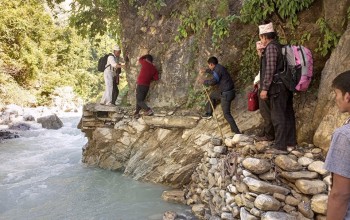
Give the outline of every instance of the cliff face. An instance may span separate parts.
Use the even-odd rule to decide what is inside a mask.
[[[185,10],[185,6],[179,1],[167,1],[168,5],[151,21],[139,16],[134,8],[125,3],[121,9],[121,20],[123,32],[123,47],[131,58],[131,64],[127,72],[127,77],[130,88],[128,98],[131,103],[135,102],[135,83],[138,72],[137,57],[149,52],[154,56],[156,65],[161,73],[161,80],[152,84],[148,101],[157,114],[153,117],[131,118],[133,108],[109,107],[90,104],[85,106],[81,126],[89,140],[83,151],[83,162],[110,170],[119,170],[136,179],[165,184],[177,187],[188,186],[187,203],[193,205],[193,212],[203,218],[208,210],[223,219],[231,219],[239,216],[243,219],[267,219],[282,218],[295,219],[312,218],[316,215],[323,218],[327,195],[326,185],[329,185],[329,175],[321,168],[334,128],[340,126],[348,115],[341,115],[337,110],[332,92],[331,81],[341,72],[350,69],[349,55],[350,47],[350,29],[343,30],[341,22],[331,22],[332,29],[344,31],[339,43],[327,62],[314,52],[315,67],[313,85],[306,93],[295,94],[294,103],[296,114],[299,151],[292,152],[287,156],[267,156],[259,152],[263,146],[252,141],[251,137],[233,145],[228,138],[225,143],[214,146],[210,143],[213,137],[220,137],[219,125],[225,137],[233,136],[219,106],[214,112],[218,117],[218,121],[200,119],[199,112],[183,108],[195,91],[203,89],[196,81],[198,68],[205,66],[207,58],[212,55],[217,56],[221,62],[229,68],[235,80],[239,71],[238,62],[247,43],[244,37],[256,35],[256,27],[233,24],[229,38],[224,40],[222,49],[214,49],[211,45],[209,32],[204,32],[201,38],[191,36],[178,43],[174,39],[180,21],[170,15],[172,11]],[[297,29],[309,30],[312,38],[305,45],[313,50],[317,47],[317,38],[321,35],[315,22],[321,16],[338,21],[344,19],[350,0],[338,1],[336,6],[329,0],[316,1],[310,9],[303,12],[299,15],[300,24]],[[259,112],[248,112],[246,95],[252,86],[245,88],[239,86],[232,107],[233,115],[240,129],[247,134],[257,133],[262,121]],[[225,174],[220,166],[228,157],[227,151],[238,156],[235,162],[239,168],[236,173]],[[250,168],[244,161],[261,162],[262,166]],[[267,208],[262,203],[266,200],[276,201]],[[266,187],[273,189],[266,198],[262,194],[266,194]],[[254,172],[263,167],[265,175]],[[274,189],[282,190],[281,193],[271,195]],[[309,165],[315,162],[317,170]],[[286,216],[283,210],[293,216]],[[314,192],[323,194],[318,197]],[[287,160],[291,164],[283,164]],[[271,212],[278,209],[279,213]]]
[[[123,4],[120,11],[120,18],[123,36],[122,40],[123,48],[131,58],[131,64],[127,72],[127,78],[129,85],[128,102],[135,103],[135,96],[136,78],[139,71],[139,67],[137,58],[144,54],[149,53],[155,57],[155,63],[161,74],[160,81],[152,83],[149,98],[150,107],[177,107],[182,106],[195,96],[204,88],[196,82],[198,70],[206,65],[206,61],[209,56],[217,56],[222,64],[226,65],[237,82],[243,80],[236,77],[240,71],[239,63],[242,57],[242,52],[248,45],[248,38],[257,34],[257,26],[234,23],[231,26],[229,36],[220,44],[218,48],[214,48],[211,43],[211,32],[204,29],[200,37],[193,35],[178,42],[174,38],[178,34],[177,29],[180,23],[179,19],[172,15],[176,12],[186,10],[187,5],[181,1],[167,1],[167,6],[158,11],[153,20],[139,15],[135,9],[128,4]],[[326,65],[330,66],[324,69],[325,58],[314,52],[314,78],[311,89],[307,92],[296,94],[294,101],[297,121],[297,134],[299,143],[315,141],[320,144],[316,139],[324,140],[324,136],[331,133],[328,131],[320,136],[319,132],[314,138],[314,135],[326,113],[334,104],[325,108],[325,94],[330,94],[331,88],[323,83],[329,74],[337,74],[339,70],[347,69],[346,61],[341,63],[339,59],[333,57],[334,61]],[[320,17],[325,17],[333,30],[340,32],[344,31],[341,23],[332,21],[346,18],[346,10],[350,4],[348,0],[341,1],[336,6],[328,0],[318,0],[308,9],[299,14],[298,18],[300,22],[295,33],[307,30],[311,35],[310,40],[305,42],[305,46],[309,47],[313,52],[317,46],[318,38],[322,35],[316,22]],[[249,88],[243,88],[239,84],[236,89],[240,92],[232,108],[239,127],[243,127],[243,131],[259,127],[261,120],[249,121],[248,125],[245,119],[250,117],[251,113],[246,113],[246,94]],[[276,29],[281,36],[290,40],[295,39],[286,33],[276,17],[271,19],[276,21]],[[230,11],[238,13],[241,5],[236,2],[238,4],[230,5]],[[346,48],[337,49],[337,57],[347,57],[341,54],[346,52]],[[347,31],[338,47],[343,47]],[[327,142],[321,146],[326,149]],[[333,130],[334,126],[330,126],[328,130]],[[257,75],[254,71],[251,76]]]

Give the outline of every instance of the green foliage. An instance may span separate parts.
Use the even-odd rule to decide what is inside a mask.
[[[336,33],[329,28],[324,18],[321,18],[317,20],[316,24],[318,24],[320,28],[320,31],[322,35],[322,38],[319,38],[318,41],[318,46],[315,51],[318,52],[320,52],[322,56],[325,56],[337,45],[341,35],[337,33]]]
[[[204,88],[201,90],[196,89],[193,87],[192,86],[189,90],[188,95],[186,106],[187,108],[191,108],[197,106],[201,106],[201,107],[205,106],[206,100],[207,100],[206,95],[204,89]]]
[[[255,40],[256,39],[252,38],[249,41],[248,45],[242,52],[242,57],[240,61],[239,60],[240,71],[237,79],[238,83],[243,85],[251,83],[252,85],[254,77],[258,74],[259,68],[259,57],[256,50]]]
[[[207,0],[203,1],[196,0],[190,2],[188,6],[188,10],[181,13],[178,17],[181,23],[178,28],[178,33],[175,37],[175,40],[178,42],[192,34],[197,34],[199,35],[207,29],[212,30],[212,46],[218,47],[220,42],[225,38],[229,36],[229,30],[231,23],[239,16],[233,15],[229,15],[228,0],[220,1],[216,9],[217,13],[213,17],[212,8],[207,5],[212,5],[210,1]]]
[[[216,46],[217,46],[220,41],[229,36],[229,29],[230,25],[234,19],[238,18],[238,17],[234,15],[230,15],[224,18],[219,18],[212,20],[213,19],[208,19],[207,24],[208,22],[208,26],[212,28],[212,44]]]
[[[54,21],[46,12],[40,0],[15,1],[7,0],[0,0],[0,72],[6,80],[2,82],[2,89],[0,96],[5,103],[10,102],[20,104],[33,104],[33,96],[34,94],[39,102],[35,104],[46,104],[50,102],[50,95],[56,87],[63,86],[70,86],[74,88],[75,92],[85,100],[90,100],[95,98],[102,91],[104,86],[102,74],[97,74],[96,68],[98,57],[104,53],[109,52],[111,47],[116,42],[108,37],[99,37],[100,45],[96,46],[93,41],[85,39],[78,35],[75,29],[67,27],[54,25]],[[30,91],[30,95],[23,95],[22,91]],[[12,99],[6,98],[13,95]],[[17,95],[13,91],[18,91]]]
[[[250,0],[248,1],[244,1],[243,6],[241,10],[241,21],[245,23],[249,23],[258,24],[275,14],[284,21],[288,19],[290,23],[295,24],[297,23],[297,13],[309,7],[315,0],[291,0],[287,1],[283,0]]]
[[[120,33],[120,27],[119,23],[118,14],[119,5],[120,1],[116,0],[74,0],[72,5],[70,21],[70,24],[77,28],[79,33],[84,36],[94,37],[98,35],[111,34],[115,36],[118,33]]]
[[[145,4],[141,6],[138,7],[138,15],[151,20],[154,20],[155,17],[154,16],[155,12],[160,10],[162,7],[166,7],[167,6],[164,0],[155,0],[153,1],[148,1],[147,4]]]

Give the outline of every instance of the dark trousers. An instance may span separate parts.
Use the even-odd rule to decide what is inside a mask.
[[[259,106],[260,114],[261,114],[264,121],[263,124],[263,132],[262,136],[264,136],[271,140],[274,140],[275,138],[275,134],[274,129],[271,118],[271,113],[270,100],[263,100],[259,98]]]
[[[150,108],[146,105],[145,100],[149,90],[149,86],[141,85],[137,85],[136,90],[136,112],[134,113],[138,114],[140,111],[142,109],[146,111],[148,111]]]
[[[227,92],[221,93],[219,91],[215,91],[211,92],[209,96],[214,108],[216,107],[219,102],[221,102],[221,106],[223,111],[224,116],[226,120],[229,124],[231,128],[231,131],[237,133],[235,134],[239,134],[241,133],[231,113],[231,104],[235,97],[235,93],[234,90],[232,90]],[[212,115],[213,111],[209,101],[208,101],[205,108],[207,113],[208,113]]]
[[[118,83],[119,85],[119,76],[114,76],[113,79],[113,83],[112,98],[112,104],[116,104],[115,103],[119,94]]]
[[[267,102],[271,103],[270,104],[270,116],[272,124],[274,129],[275,137],[275,148],[282,150],[286,150],[288,146],[292,146],[296,145],[296,134],[295,115],[293,107],[293,93],[286,88],[283,83],[277,84],[272,83],[269,92],[271,90],[275,92],[269,94],[269,98]]]

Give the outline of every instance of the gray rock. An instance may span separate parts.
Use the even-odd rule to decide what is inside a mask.
[[[281,194],[286,195],[290,192],[290,190],[283,187],[278,186],[262,181],[254,179],[249,177],[245,177],[243,180],[243,181],[249,188],[251,190],[254,192],[263,193],[268,193],[272,194],[276,192]]]
[[[325,215],[327,211],[327,207],[328,195],[324,194],[317,194],[319,195],[314,195],[311,200],[311,208],[315,213],[319,213],[320,214]]]
[[[314,160],[310,158],[304,157],[302,157],[298,159],[298,163],[303,166],[307,166],[313,162],[314,162]]]
[[[215,146],[213,150],[215,153],[223,154],[226,153],[227,149],[227,147],[225,146]]]
[[[280,209],[281,205],[281,203],[273,197],[268,195],[261,194],[255,199],[254,203],[255,207],[256,207],[263,211],[276,211]]]
[[[218,138],[213,138],[212,137],[211,142],[214,146],[218,146],[222,145],[222,139]]]
[[[271,171],[269,172],[267,172],[263,174],[259,175],[259,178],[263,180],[272,181],[276,179],[276,173]]]
[[[301,201],[300,199],[296,199],[295,197],[289,195],[289,196],[286,197],[285,202],[287,204],[293,206],[298,206],[298,205]]]
[[[62,121],[58,118],[56,114],[55,114],[47,116],[38,118],[37,121],[38,123],[42,124],[42,127],[48,129],[54,129],[56,130],[62,127],[63,125]]]
[[[280,212],[267,212],[263,214],[262,213],[262,217],[261,220],[297,220],[297,218],[295,216],[287,214],[288,213]]]
[[[31,129],[31,125],[29,123],[23,122],[16,122],[9,125],[9,127],[10,130],[18,130],[22,131],[29,130]]]
[[[262,174],[270,170],[271,168],[271,163],[264,159],[251,158],[247,158],[243,160],[242,164],[245,168],[249,170],[255,174]]]
[[[302,169],[302,166],[297,162],[286,155],[280,155],[275,158],[275,164],[281,168],[286,171],[298,171]]]
[[[195,216],[199,217],[204,216],[205,209],[205,205],[203,204],[196,204],[192,206],[192,211],[195,215]]]
[[[312,211],[310,202],[306,202],[302,201],[303,202],[299,203],[298,207],[298,211],[305,217],[311,219],[313,219],[314,215],[314,212]]]
[[[176,220],[177,215],[176,212],[172,211],[166,211],[163,216],[163,220]]]
[[[150,126],[168,128],[194,128],[198,123],[198,119],[192,117],[178,116],[167,116],[163,117],[151,116],[143,116],[143,118],[146,124]]]
[[[240,210],[240,219],[249,220],[258,220],[258,218],[253,215],[251,215],[243,206]]]
[[[231,213],[224,212],[222,213],[221,214],[221,219],[224,220],[234,220],[233,214]]]
[[[19,138],[19,135],[16,133],[12,133],[14,132],[0,130],[0,140],[7,139]]]
[[[318,173],[314,172],[304,171],[301,171],[297,172],[281,172],[281,176],[289,180],[294,182],[295,181],[299,179],[314,179],[318,177]]]
[[[303,193],[309,195],[315,195],[321,193],[326,192],[326,185],[323,181],[319,180],[306,180],[300,179],[295,182],[296,187]]]
[[[322,161],[315,161],[308,166],[308,170],[317,172],[318,173],[322,175],[324,175],[328,173],[328,171],[323,168],[324,166],[324,162]]]
[[[185,204],[185,198],[184,191],[180,190],[172,190],[170,191],[164,191],[161,196],[163,200],[170,202],[174,202],[178,203]]]

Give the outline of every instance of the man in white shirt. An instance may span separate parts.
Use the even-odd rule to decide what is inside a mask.
[[[122,68],[126,67],[124,63],[122,63],[122,58],[120,57],[121,51],[120,47],[116,44],[113,48],[113,54],[112,54],[108,57],[106,67],[104,71],[105,91],[102,98],[99,104],[111,106],[115,105],[115,102],[119,93],[119,90],[117,85],[119,84],[119,76],[121,68]]]

